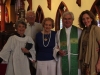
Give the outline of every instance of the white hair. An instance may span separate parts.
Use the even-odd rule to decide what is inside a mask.
[[[30,10],[26,12],[25,17],[26,19],[28,16],[28,14],[33,13],[34,16],[36,16],[35,12],[31,10]]]
[[[68,11],[67,11],[63,13],[62,18],[63,18],[67,15],[71,15],[71,16],[74,21],[74,14],[72,12]]]

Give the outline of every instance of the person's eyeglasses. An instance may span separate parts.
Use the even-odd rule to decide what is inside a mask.
[[[35,16],[28,16],[28,18],[35,18]]]

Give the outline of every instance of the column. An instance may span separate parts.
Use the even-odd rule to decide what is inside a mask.
[[[5,29],[5,6],[2,2],[1,7],[1,31],[4,31]]]

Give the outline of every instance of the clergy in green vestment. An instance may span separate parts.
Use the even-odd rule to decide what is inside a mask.
[[[78,43],[80,36],[82,30],[74,25],[73,26],[74,17],[73,13],[68,11],[66,12],[64,12],[62,16],[62,20],[63,28],[61,30],[57,31],[56,38],[56,42],[53,54],[54,57],[57,62],[57,75],[81,75],[80,73],[80,69],[78,67]]]

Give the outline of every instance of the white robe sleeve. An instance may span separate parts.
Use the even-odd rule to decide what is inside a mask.
[[[80,29],[78,29],[78,39],[79,39],[82,32],[82,30]]]
[[[8,41],[6,43],[0,53],[0,57],[5,61],[8,62],[10,54],[11,54],[12,49],[14,45],[13,42],[13,38],[11,37],[13,36],[9,37]]]
[[[53,56],[57,62],[59,58],[59,56],[57,54],[58,50],[59,52],[59,46],[58,41],[59,37],[58,39],[59,32],[59,30],[56,34],[55,39],[55,46],[53,52]]]
[[[59,50],[60,46],[60,42],[59,38],[60,30],[56,33],[55,40],[55,46],[53,52],[53,56],[57,62],[57,75],[62,75],[61,68],[61,56],[59,55],[57,55],[57,53],[60,49]]]
[[[54,49],[53,56],[54,57],[57,62],[58,60],[57,52],[60,50],[55,47]]]

